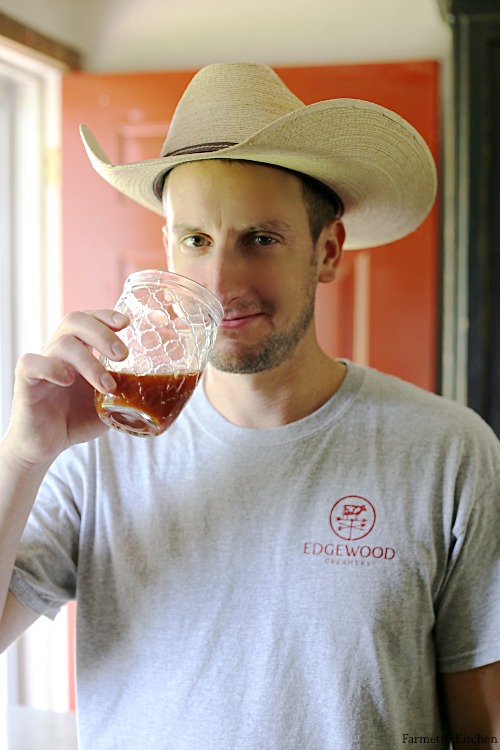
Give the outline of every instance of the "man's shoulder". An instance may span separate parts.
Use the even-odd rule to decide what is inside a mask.
[[[465,440],[483,440],[499,449],[500,444],[495,434],[482,417],[470,408],[392,375],[381,372],[372,368],[363,368],[365,373],[364,383],[359,395],[366,401],[367,409],[372,409],[380,416],[384,415],[395,424],[400,423],[402,427],[415,432],[422,432],[430,437],[436,434],[456,435]]]

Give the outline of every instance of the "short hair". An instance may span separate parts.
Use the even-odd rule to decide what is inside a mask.
[[[344,208],[342,201],[333,191],[317,181],[301,173],[293,172],[301,182],[302,195],[307,214],[310,232],[313,244],[316,243],[323,228],[336,219],[340,219],[343,214]]]

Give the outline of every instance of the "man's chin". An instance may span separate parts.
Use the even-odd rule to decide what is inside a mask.
[[[252,356],[238,358],[229,356],[212,355],[209,361],[211,367],[218,371],[233,374],[253,374],[270,369],[269,363],[264,361],[259,357]]]
[[[217,340],[209,360],[212,367],[219,371],[234,374],[255,374],[275,369],[293,357],[299,344],[304,338],[311,325],[314,309],[314,297],[312,294],[308,299],[308,304],[304,306],[303,313],[286,331],[274,332],[251,345],[250,342]]]
[[[296,342],[284,340],[268,341],[266,346],[262,346],[258,349],[243,351],[222,352],[214,350],[211,355],[209,361],[211,366],[218,371],[233,374],[256,374],[274,369],[292,356],[296,348]]]

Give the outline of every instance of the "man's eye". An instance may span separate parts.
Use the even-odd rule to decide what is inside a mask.
[[[194,235],[186,237],[182,240],[182,244],[186,246],[191,248],[195,248],[195,249],[204,247],[208,243],[205,237],[198,235]]]
[[[278,241],[273,237],[265,235],[254,235],[254,241],[258,246],[265,247],[271,246]]]

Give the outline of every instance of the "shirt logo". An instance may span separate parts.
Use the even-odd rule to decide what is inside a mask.
[[[321,562],[331,565],[342,566],[360,569],[386,563],[396,559],[396,551],[392,546],[382,546],[379,535],[375,533],[369,542],[364,539],[372,533],[376,523],[377,514],[373,503],[364,497],[357,495],[347,495],[342,497],[331,506],[331,500],[325,508],[325,524],[329,507],[329,523],[330,529],[334,536],[330,535],[328,540],[309,539],[303,542],[302,552],[312,561]],[[384,527],[384,515],[383,510],[379,519]],[[378,532],[382,530],[379,523]]]
[[[335,535],[346,541],[353,541],[361,539],[369,535],[375,526],[376,514],[374,507],[370,501],[360,496],[352,495],[354,496],[346,496],[340,499],[333,505],[330,515],[330,526]]]

